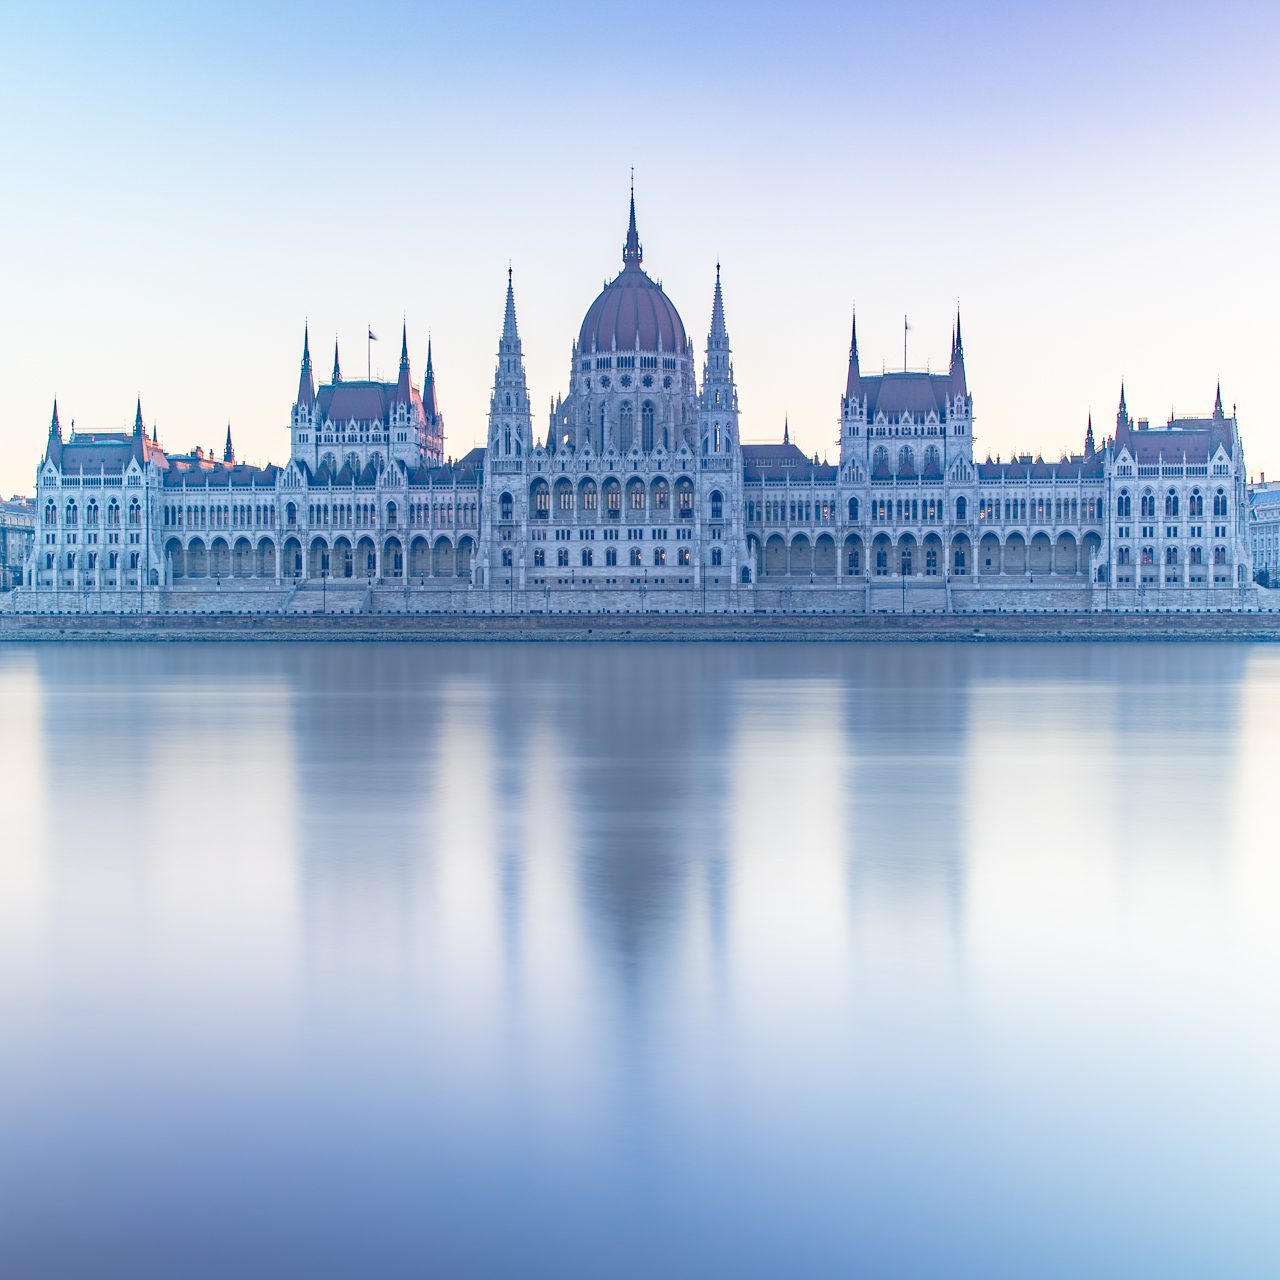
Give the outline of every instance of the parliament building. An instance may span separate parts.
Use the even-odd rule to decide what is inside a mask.
[[[839,408],[838,460],[818,461],[789,441],[744,444],[719,267],[701,371],[679,311],[643,266],[633,195],[620,271],[589,307],[571,350],[567,393],[553,400],[545,428],[535,432],[510,272],[484,447],[449,460],[430,347],[421,383],[412,377],[406,334],[396,382],[347,379],[335,351],[330,381],[318,385],[306,334],[287,464],[259,467],[238,460],[229,431],[223,453],[169,453],[137,410],[132,431],[63,433],[56,404],[37,478],[36,535],[21,585],[4,607],[35,612],[756,612],[1234,609],[1255,605],[1242,439],[1218,392],[1211,413],[1155,425],[1129,414],[1122,386],[1114,432],[1096,440],[1090,418],[1079,450],[1052,461],[1029,454],[977,461],[960,317],[956,315],[947,372],[862,373],[854,327]]]

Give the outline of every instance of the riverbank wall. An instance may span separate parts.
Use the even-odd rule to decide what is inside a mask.
[[[53,617],[42,615],[0,615],[0,643],[88,641],[437,642],[515,641],[532,642],[650,641],[776,642],[801,641],[869,642],[1280,641],[1280,613],[1066,613],[973,615],[911,614],[818,615],[740,614],[726,616],[654,614],[446,615],[225,615],[177,616],[169,614],[79,615]]]

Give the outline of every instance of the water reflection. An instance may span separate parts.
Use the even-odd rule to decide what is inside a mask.
[[[16,1034],[0,1070],[0,1235],[20,1269],[85,1261],[54,1229],[59,1199],[96,1203],[112,1227],[79,1236],[85,1249],[126,1249],[156,1216],[195,1225],[215,1202],[221,1216],[202,1259],[235,1268],[269,1240],[320,1272],[361,1260],[492,1275],[554,1253],[561,1274],[614,1273],[846,1274],[854,1258],[873,1271],[1070,1274],[1096,1268],[1087,1232],[1061,1239],[1063,1197],[1133,1266],[1151,1262],[1150,1212],[1177,1202],[1178,1223],[1156,1247],[1165,1263],[1222,1257],[1213,1224],[1232,1213],[1241,1268],[1266,1245],[1251,1219],[1266,1142],[1279,1136],[1267,1092],[1280,1052],[1268,987],[1280,974],[1271,907],[1280,906],[1257,770],[1276,745],[1280,665],[1269,651],[1239,646],[742,646],[704,645],[71,646],[0,650],[5,771],[0,801],[16,823],[1,862],[0,1011]],[[1217,1164],[1212,1178],[1171,1158],[1188,1123]],[[1211,1046],[1249,1046],[1225,1068]],[[307,1230],[317,1211],[336,1215],[331,1232]],[[1223,1119],[1252,1113],[1248,1137]]]

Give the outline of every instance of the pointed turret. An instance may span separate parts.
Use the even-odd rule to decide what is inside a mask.
[[[950,365],[951,389],[953,395],[968,396],[962,336],[960,312],[957,308],[954,330],[954,337]]]
[[[158,427],[154,422],[151,438],[151,443],[153,447],[158,447]]]
[[[699,428],[704,455],[726,455],[737,449],[739,437],[738,400],[731,359],[731,349],[726,320],[720,265],[717,261],[710,326],[706,352],[700,408]]]
[[[232,440],[232,436],[230,423],[228,423],[225,444],[223,452],[223,461],[229,465],[234,465],[235,461],[235,454]]]
[[[643,260],[642,255],[642,250],[637,231],[633,183],[630,197],[629,224],[626,240],[623,250],[623,257],[624,269],[628,267],[639,268]]]
[[[1088,416],[1087,426],[1084,444],[1084,456],[1087,460],[1095,455],[1095,441],[1092,423],[1091,411]]]
[[[429,421],[439,416],[438,402],[433,364],[432,345],[429,337],[424,378],[422,388],[422,399],[424,412]]]
[[[408,405],[411,401],[412,392],[409,357],[407,346],[407,323],[402,325],[402,348],[400,356],[399,375],[397,384],[396,403]]]
[[[789,414],[784,420],[784,427],[783,444],[785,445],[790,443],[789,434]]]
[[[1118,431],[1127,430],[1130,425],[1130,420],[1127,408],[1125,385],[1123,379],[1122,380],[1120,391],[1120,398],[1116,421]]]
[[[512,270],[509,266],[502,327],[489,418],[490,455],[496,458],[522,458],[531,450],[533,439],[531,411],[516,313]],[[554,433],[552,427],[548,433],[549,441]],[[555,423],[554,409],[550,422]]]
[[[856,310],[852,319],[851,338],[845,398],[850,401],[861,399],[861,390],[860,367],[856,327]]]
[[[46,459],[54,462],[60,465],[62,453],[63,437],[56,398],[53,404],[52,416],[46,451]]]
[[[298,395],[296,402],[298,406],[312,406],[315,401],[315,390],[309,346],[309,325],[304,325],[304,349],[302,357]]]
[[[728,337],[724,313],[721,279],[721,265],[717,260],[710,333],[710,339],[713,343],[720,340],[727,341]]]
[[[135,420],[133,433],[135,438],[140,439],[145,438],[145,432],[139,396],[136,406]]]
[[[1217,385],[1213,414],[1213,420],[1223,421],[1225,417],[1222,400],[1220,381]]]
[[[339,346],[337,337],[335,334],[334,355],[332,375],[331,381],[335,384],[340,383],[342,378],[339,355]]]

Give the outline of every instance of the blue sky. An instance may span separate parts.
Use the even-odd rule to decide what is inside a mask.
[[[229,420],[242,456],[282,461],[305,316],[322,370],[338,333],[349,373],[363,368],[366,322],[382,335],[374,363],[394,372],[400,317],[407,317],[416,376],[431,332],[451,452],[481,441],[510,258],[539,433],[549,398],[567,386],[569,347],[593,295],[618,266],[632,163],[647,267],[662,280],[700,346],[706,333],[716,258],[721,260],[747,439],[776,438],[785,415],[807,451],[832,450],[854,302],[865,369],[901,362],[902,315],[912,318],[911,364],[946,361],[953,308],[961,301],[980,453],[1079,448],[1087,412],[1110,423],[1122,375],[1136,414],[1208,410],[1217,378],[1240,412],[1251,471],[1280,469],[1280,437],[1271,400],[1273,315],[1280,286],[1276,5],[1226,3],[1210,8],[1183,4],[959,5],[506,6],[228,4],[190,12],[159,5],[14,7],[0,16],[0,154],[9,194],[0,207],[0,338],[10,394],[0,441],[0,491],[30,490],[54,394],[80,429],[118,429],[131,423],[135,395],[169,447],[220,444]]]

